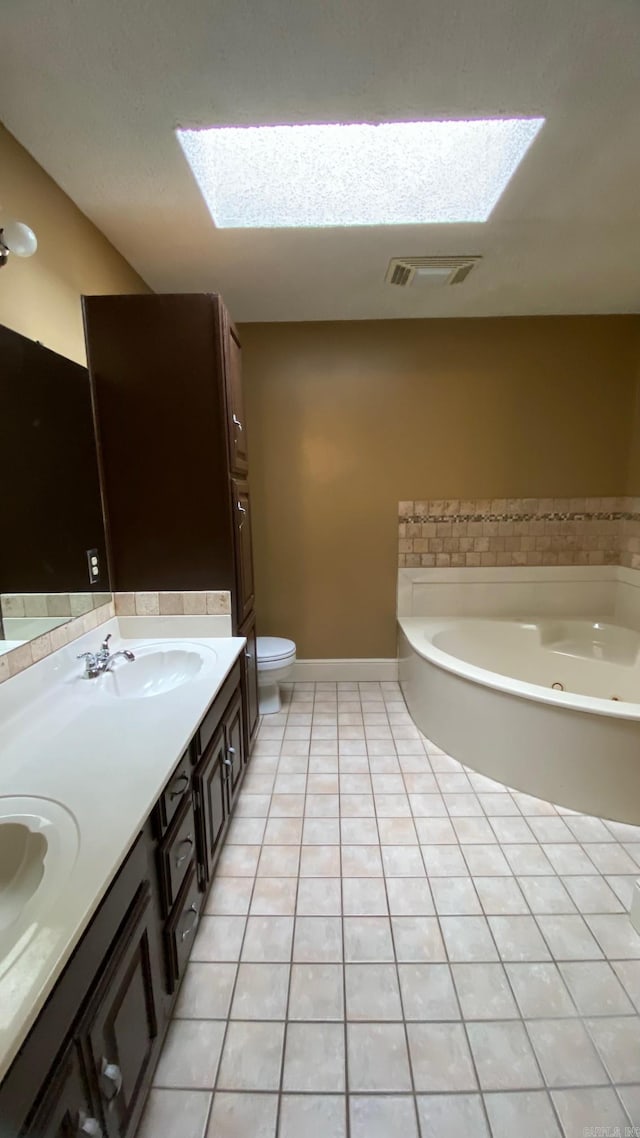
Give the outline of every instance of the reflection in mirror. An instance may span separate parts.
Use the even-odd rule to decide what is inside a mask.
[[[0,325],[0,654],[110,600],[106,551],[88,373],[86,368]]]

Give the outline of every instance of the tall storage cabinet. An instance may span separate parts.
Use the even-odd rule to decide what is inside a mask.
[[[212,294],[86,296],[82,298],[109,552],[111,587],[118,591],[167,591],[231,589],[234,633],[247,637],[243,688],[246,735],[251,739],[257,725],[257,667],[255,647],[254,587],[247,441],[242,398],[241,343],[220,297]]]

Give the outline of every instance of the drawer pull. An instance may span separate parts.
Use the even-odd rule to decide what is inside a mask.
[[[114,1099],[120,1092],[122,1088],[122,1072],[117,1064],[110,1063],[103,1057],[101,1065],[101,1088],[103,1096],[107,1101]]]
[[[185,791],[190,781],[188,773],[181,773],[172,785],[177,787],[178,783],[182,782],[182,786],[177,789],[170,791],[170,798],[173,799],[181,796]]]
[[[185,941],[194,931],[198,924],[199,916],[199,911],[198,907],[194,902],[187,911],[195,914],[195,918],[189,928],[181,932],[181,941]]]
[[[190,850],[194,844],[194,840],[193,835],[189,834],[187,837],[181,840],[179,847],[186,845],[189,847],[185,852],[175,857],[175,861],[176,869],[180,867],[190,855]]]
[[[232,746],[228,746],[227,749],[227,754],[231,756],[235,756],[236,752],[236,749]]]
[[[241,431],[243,431],[243,426],[241,422],[238,418],[235,413],[234,413],[232,417],[234,426],[238,428]]]
[[[87,1116],[82,1112],[80,1112],[77,1131],[78,1138],[103,1138],[103,1131],[97,1119]]]

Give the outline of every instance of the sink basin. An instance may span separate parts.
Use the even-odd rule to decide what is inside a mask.
[[[0,934],[16,921],[29,900],[38,889],[44,876],[45,859],[48,847],[47,838],[39,831],[35,833],[28,824],[22,821],[0,821]]]
[[[22,951],[65,887],[77,856],[79,845],[78,831],[72,815],[60,804],[51,800],[32,797],[0,797],[0,975],[4,974]]]
[[[100,689],[103,693],[123,699],[141,699],[163,694],[191,681],[200,673],[205,663],[212,663],[218,656],[212,649],[168,645],[164,644],[135,650],[135,661],[131,662],[121,658],[116,661],[111,670],[99,678]]]

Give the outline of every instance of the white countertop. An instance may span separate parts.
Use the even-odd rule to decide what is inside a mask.
[[[244,638],[184,635],[184,626],[171,617],[155,619],[153,632],[134,618],[111,621],[0,685],[0,797],[27,796],[55,800],[74,816],[79,836],[79,853],[67,882],[51,910],[39,916],[36,930],[15,962],[4,974],[0,958],[0,1080],[4,1077],[17,1053],[197,727],[245,644]],[[123,646],[134,651],[158,637],[168,642],[179,627],[181,647],[187,641],[202,646],[206,664],[196,677],[169,692],[142,699],[100,698],[93,680],[77,682],[83,667],[75,658],[82,651],[95,650],[106,633],[112,632],[111,651]],[[123,661],[120,667],[136,667]]]

